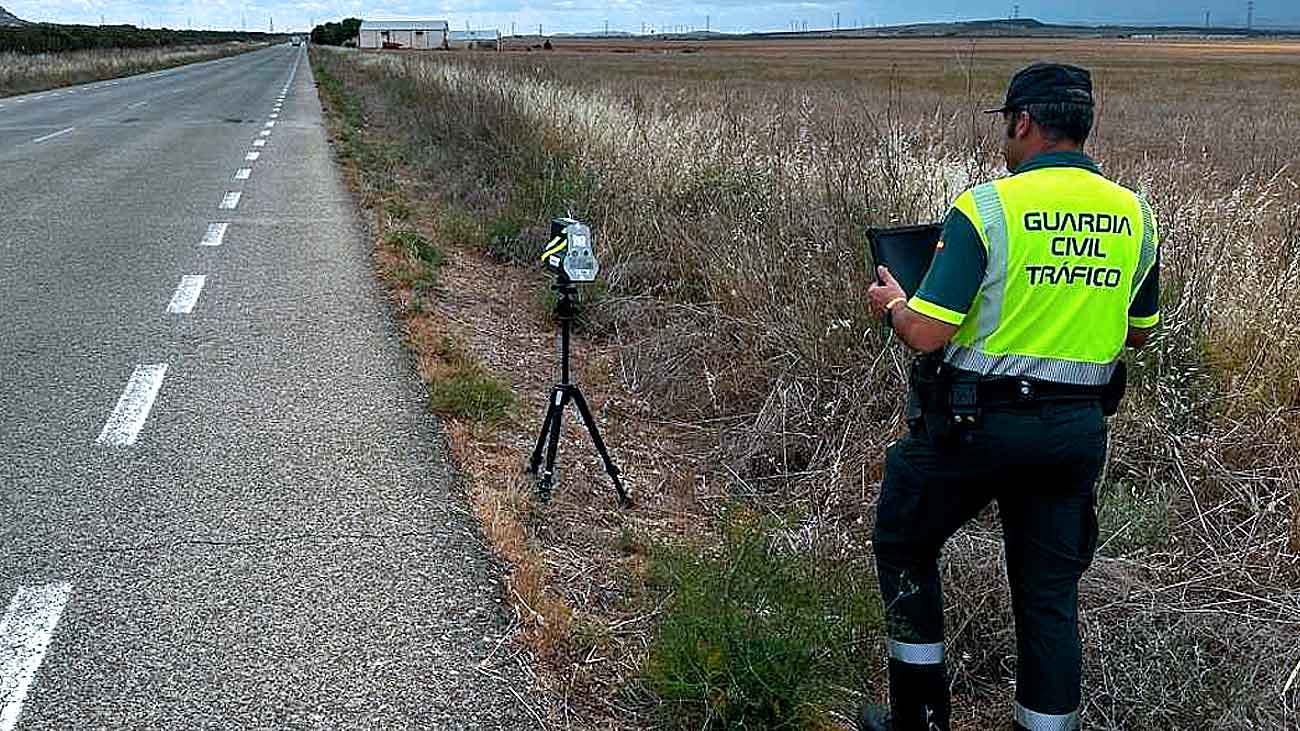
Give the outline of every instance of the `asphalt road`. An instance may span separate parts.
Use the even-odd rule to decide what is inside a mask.
[[[0,729],[333,728],[522,729],[533,727],[524,673],[510,657],[499,579],[457,489],[419,385],[370,268],[369,245],[332,161],[305,50],[284,46],[154,74],[0,101],[0,608]]]

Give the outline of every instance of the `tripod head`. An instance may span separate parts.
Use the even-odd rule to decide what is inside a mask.
[[[555,312],[557,318],[566,332],[575,318],[577,311],[576,307],[579,290],[573,282],[558,280],[550,286],[557,298]]]

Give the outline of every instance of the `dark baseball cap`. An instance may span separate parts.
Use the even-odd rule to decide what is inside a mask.
[[[1009,85],[1006,99],[1002,107],[988,110],[984,113],[1001,113],[1012,110],[1022,109],[1029,104],[1058,103],[1071,103],[1093,105],[1091,74],[1088,70],[1073,65],[1037,63],[1022,69],[1014,75]]]

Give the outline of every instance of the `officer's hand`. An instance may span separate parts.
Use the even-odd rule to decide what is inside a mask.
[[[901,298],[905,299],[907,295],[887,268],[883,266],[877,266],[877,272],[880,283],[873,283],[869,288],[868,292],[871,302],[871,308],[872,312],[879,315],[884,313],[889,303]]]

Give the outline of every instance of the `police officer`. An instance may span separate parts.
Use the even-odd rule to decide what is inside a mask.
[[[937,561],[945,541],[992,500],[999,507],[1016,630],[1018,663],[1013,728],[1034,731],[1071,731],[1079,726],[1081,646],[1077,633],[1078,581],[1093,559],[1097,537],[1093,490],[1106,456],[1105,400],[1117,403],[1115,378],[1123,346],[1142,347],[1158,319],[1157,228],[1150,206],[1137,194],[1106,179],[1082,149],[1094,122],[1091,74],[1073,65],[1035,64],[1014,75],[1000,113],[1006,124],[1005,159],[1012,176],[973,188],[957,198],[946,219],[933,262],[917,293],[904,292],[884,266],[869,293],[874,311],[886,314],[899,338],[923,355],[913,373],[908,435],[888,449],[873,544],[888,630],[890,706],[864,708],[860,724],[865,730],[948,730],[950,705],[945,663],[943,598]]]

